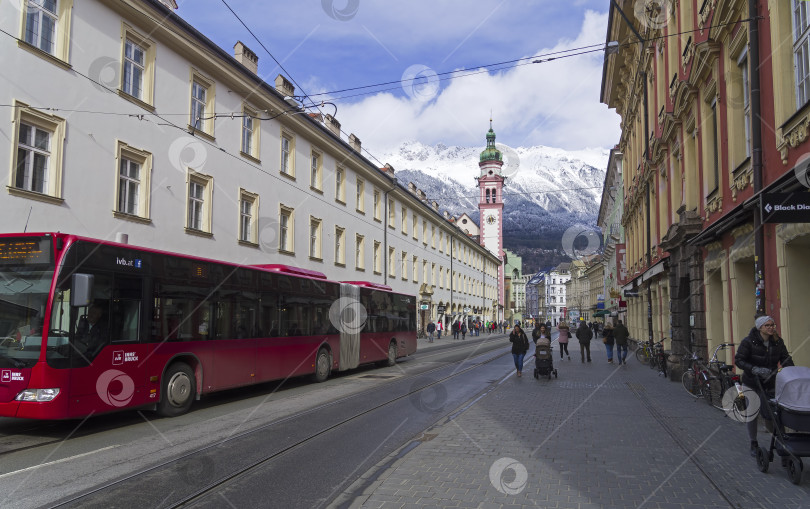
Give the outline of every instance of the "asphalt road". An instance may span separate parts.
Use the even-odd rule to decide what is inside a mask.
[[[201,491],[209,490],[188,503],[192,507],[222,507],[226,502],[237,506],[318,507],[326,504],[388,455],[414,440],[426,440],[422,433],[510,372],[511,360],[503,337],[487,336],[428,350],[418,353],[389,369],[366,368],[342,374],[320,385],[296,379],[279,388],[272,384],[213,395],[194,405],[191,413],[174,419],[161,419],[148,412],[131,411],[79,421],[51,422],[0,420],[0,506],[10,508],[50,506],[63,501],[67,507],[169,507]]]

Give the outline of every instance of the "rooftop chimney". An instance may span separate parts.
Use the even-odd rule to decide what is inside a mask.
[[[361,152],[361,143],[360,139],[356,137],[356,135],[352,133],[349,137],[349,143],[350,147],[359,153]]]
[[[449,220],[450,216],[448,211],[446,210],[442,212],[445,219]]]
[[[388,163],[386,163],[383,168],[381,168],[382,171],[387,174],[393,177],[395,173],[395,171],[392,165]]]
[[[413,182],[409,182],[408,185],[408,190],[413,193],[416,194],[417,190],[415,185]]]
[[[258,56],[240,41],[238,41],[234,47],[234,56],[237,61],[243,65],[253,73],[257,75],[258,67]]]
[[[426,193],[422,190],[418,190],[417,193],[420,200],[425,201],[427,200]]]
[[[278,92],[285,96],[289,96],[290,97],[294,96],[295,88],[289,80],[282,75],[280,73],[275,80],[275,87]]]
[[[431,204],[434,210],[438,212],[439,206],[438,202],[436,201],[432,201]]]
[[[341,133],[341,126],[340,122],[335,119],[332,115],[328,114],[325,117],[325,122],[326,126],[329,130],[333,134],[340,139]]]

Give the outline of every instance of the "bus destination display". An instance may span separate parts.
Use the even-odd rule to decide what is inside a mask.
[[[5,265],[49,264],[52,259],[52,243],[50,238],[34,237],[27,238],[0,239],[0,264]]]

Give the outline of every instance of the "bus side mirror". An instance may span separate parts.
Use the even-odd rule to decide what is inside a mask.
[[[93,288],[94,276],[90,274],[76,273],[72,275],[71,282],[71,306],[78,307],[83,306],[87,306],[93,301]]]

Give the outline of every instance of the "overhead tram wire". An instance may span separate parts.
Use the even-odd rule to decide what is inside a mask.
[[[520,58],[496,63],[473,66],[476,70],[468,72],[477,74],[484,71],[480,68],[488,68],[498,66],[504,66],[493,70],[498,70],[515,67],[506,65],[529,60],[547,57],[553,55],[594,48],[600,48],[595,51],[603,49],[605,45],[601,43],[592,45],[549,53],[541,55]],[[308,97],[314,97],[324,95],[329,95],[369,88],[385,86],[395,84],[401,84],[402,80],[384,82],[376,84],[359,86],[327,92],[313,94]],[[463,71],[455,70],[453,71],[447,71],[436,73],[437,76],[450,75],[454,75]],[[456,76],[460,78],[465,76]]]
[[[606,45],[602,43],[565,50],[489,64],[484,64],[474,71],[448,71],[437,73],[437,76],[448,76],[438,79],[442,82],[457,78],[461,78],[494,70],[502,70],[533,63],[545,63],[564,58],[606,50]],[[327,101],[316,101],[312,99],[314,97],[395,84],[401,84],[403,80],[396,80],[370,85],[366,85],[309,95],[295,96],[295,98],[306,98],[312,101],[310,105],[301,105],[305,109],[314,108],[318,105],[335,104]],[[30,106],[29,107],[54,111],[74,112],[137,117],[155,116],[159,118],[170,116],[186,116],[189,112],[169,113],[142,113],[136,114],[86,110],[75,110],[42,106],[38,107]],[[289,109],[271,117],[265,118],[244,114],[243,111],[219,113],[206,117],[206,119],[227,117],[238,118],[249,116],[257,120],[271,120],[288,113],[301,113],[296,109]],[[645,39],[645,41],[655,41],[701,30],[701,27],[696,29]],[[762,16],[703,27],[702,30],[733,24],[752,21],[763,17]],[[112,92],[107,86],[79,73],[74,67],[73,71],[77,73]],[[0,28],[0,32],[21,43],[20,39]],[[633,42],[621,43],[616,47],[620,48],[640,43],[634,40]],[[395,90],[401,87],[392,87],[386,89],[369,92],[374,93]],[[354,94],[337,98],[345,99],[369,94]],[[574,51],[586,50],[591,48],[598,48],[591,51],[584,51],[574,54],[569,54]],[[564,53],[564,55],[557,57],[550,56]],[[507,65],[516,62],[523,62],[515,65]],[[157,24],[160,20],[152,18]],[[0,106],[15,106],[0,104]],[[530,62],[522,61],[533,60]]]
[[[602,43],[569,49],[494,63],[475,66],[475,70],[466,71],[462,70],[445,71],[436,73],[439,82],[487,72],[514,68],[523,65],[527,65],[535,63],[545,63],[565,58],[606,50],[608,45]],[[332,99],[344,99],[398,89],[398,86],[357,94],[335,97],[334,94],[359,90],[402,84],[402,80],[382,82],[375,84],[365,85],[314,94],[302,97],[311,98],[321,96],[328,96]],[[752,21],[763,17],[750,18],[712,25],[646,39],[644,41],[654,41],[718,27]],[[641,43],[638,41],[631,41],[612,46],[611,49],[625,47]]]

